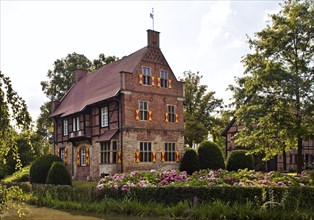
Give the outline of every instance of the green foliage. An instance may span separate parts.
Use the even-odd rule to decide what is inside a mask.
[[[9,77],[5,77],[0,70],[0,137],[0,164],[5,165],[8,154],[11,153],[13,158],[16,162],[16,168],[21,168],[21,163],[20,156],[18,152],[18,146],[15,139],[17,133],[15,129],[16,128],[25,133],[28,140],[29,138],[29,133],[31,129],[31,122],[32,120],[27,108],[25,101],[15,92],[11,84],[11,81]],[[7,206],[7,199],[0,199],[0,214]],[[12,191],[6,188],[1,188],[1,193],[8,196],[10,195]],[[18,193],[13,195],[15,195],[17,200],[22,199],[22,196]],[[3,170],[3,166],[2,165],[0,169],[3,175],[7,174]],[[15,128],[11,125],[15,123]]]
[[[270,15],[271,23],[259,32],[255,33],[255,37],[248,40],[252,53],[245,56],[242,61],[245,67],[245,76],[236,80],[237,86],[229,86],[234,93],[235,103],[237,106],[236,114],[237,120],[243,127],[237,136],[236,145],[247,147],[254,146],[251,151],[264,153],[267,160],[283,151],[287,152],[292,149],[298,149],[297,169],[299,174],[302,170],[303,161],[302,152],[302,141],[310,137],[314,132],[314,104],[313,100],[314,92],[313,84],[314,84],[313,70],[314,48],[313,34],[314,18],[314,4],[313,0],[289,0],[282,3],[282,10],[276,14]]]
[[[31,165],[30,170],[30,179],[31,183],[46,183],[48,173],[54,161],[55,162],[62,162],[62,160],[60,157],[53,155],[43,155],[45,156],[40,157],[34,161]]]
[[[230,171],[236,171],[239,169],[246,169],[253,170],[254,168],[254,163],[253,156],[251,155],[247,155],[248,151],[246,150],[232,150],[227,160],[227,170]]]
[[[213,124],[213,118],[212,113],[216,111],[217,108],[221,106],[222,100],[214,97],[215,92],[207,91],[207,85],[201,85],[200,81],[202,77],[199,73],[192,73],[191,71],[187,71],[183,73],[183,79],[182,79],[185,83],[185,99],[184,104],[185,108],[184,110],[185,126],[184,130],[185,136],[185,143],[191,147],[192,147],[193,143],[197,144],[204,140],[211,129],[211,125]]]
[[[200,162],[200,169],[215,169],[213,170],[220,169],[225,169],[225,165],[222,153],[218,146],[214,143],[209,141],[205,141],[201,143],[198,149],[199,160]]]
[[[6,177],[2,180],[6,183],[13,182],[28,182],[30,178],[29,175],[30,177],[30,165],[27,166],[22,168],[11,175]]]
[[[190,175],[194,172],[199,170],[200,166],[199,162],[199,158],[195,150],[191,149],[187,149],[180,163],[179,171],[185,171]]]
[[[63,200],[71,200],[73,191],[71,186],[67,185],[60,185],[40,184],[34,184],[32,185],[32,189],[33,195],[34,195],[40,198],[46,198]]]
[[[34,132],[23,132],[16,134],[16,135],[14,139],[17,145],[18,150],[17,152],[19,156],[19,161],[16,161],[14,153],[12,150],[9,150],[6,157],[6,163],[4,163],[0,164],[0,177],[5,178],[3,177],[13,174],[16,170],[18,163],[20,163],[20,166],[23,167],[28,165],[38,157],[42,154],[42,150],[41,139],[39,135]]]
[[[72,185],[71,177],[69,172],[63,163],[64,162],[54,162],[49,170],[46,182],[47,184],[62,185]]]

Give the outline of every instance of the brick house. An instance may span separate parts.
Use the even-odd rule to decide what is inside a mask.
[[[112,174],[119,172],[128,172],[136,170],[147,170],[154,169],[158,170],[177,169],[179,160],[184,155],[184,134],[183,115],[184,83],[177,80],[159,47],[159,32],[147,29],[148,42],[147,46],[119,60],[109,64],[91,73],[84,70],[76,70],[75,75],[75,83],[61,100],[53,103],[51,116],[54,120],[54,145],[53,150],[55,155],[59,155],[65,162],[74,179],[96,179],[103,175]]]
[[[281,154],[276,156],[272,159],[266,162],[264,170],[271,171],[297,171],[297,149],[288,152],[284,152]],[[227,157],[232,150],[241,148],[242,147],[235,144],[235,134],[243,127],[237,123],[236,118],[233,118],[229,123],[225,130],[222,132],[222,136],[226,136],[226,155]],[[313,166],[314,162],[314,137],[312,136],[309,140],[303,141],[303,154],[304,168]],[[284,159],[285,157],[286,169],[284,169]]]

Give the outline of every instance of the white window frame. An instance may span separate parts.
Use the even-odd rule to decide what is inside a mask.
[[[109,111],[108,106],[101,108],[101,127],[107,127],[109,123]]]
[[[64,159],[65,152],[65,148],[60,148],[59,150],[59,154],[61,155],[59,155],[62,160],[63,162],[65,158]]]
[[[81,156],[80,154],[80,158],[81,166],[86,166],[86,149],[84,148],[82,148],[80,152]]]
[[[152,142],[143,141],[139,143],[140,147],[139,146],[140,152],[140,162],[152,162]]]
[[[63,120],[63,134],[64,136],[68,135],[68,119],[66,118],[64,119]]]
[[[73,117],[72,122],[72,130],[73,132],[81,130],[80,129],[80,118],[78,115],[77,117]]]
[[[172,143],[168,142],[170,143],[165,143],[165,161],[170,162],[176,162],[176,144],[174,143]]]

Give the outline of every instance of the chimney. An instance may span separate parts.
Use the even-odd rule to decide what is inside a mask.
[[[79,69],[75,70],[75,82],[77,82],[81,79],[87,75],[87,70],[83,69]]]
[[[153,30],[147,30],[148,42],[148,47],[152,47],[159,48],[159,33],[161,33]]]

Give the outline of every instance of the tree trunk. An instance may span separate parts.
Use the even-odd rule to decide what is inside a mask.
[[[302,147],[302,138],[300,137],[298,137],[298,145],[297,152],[298,150],[297,157],[297,173],[300,174],[302,172],[303,168],[303,162]]]
[[[286,171],[287,171],[287,166],[286,157],[286,153],[284,149],[283,151],[283,170]]]

